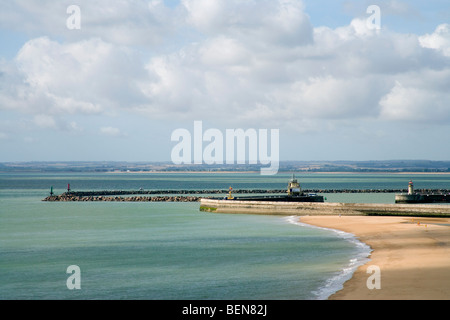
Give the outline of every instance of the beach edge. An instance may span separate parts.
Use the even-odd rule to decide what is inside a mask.
[[[300,221],[305,224],[338,230],[355,235],[362,242],[369,246],[372,250],[369,261],[357,268],[353,273],[351,278],[344,283],[343,288],[329,296],[327,300],[446,300],[450,298],[450,290],[448,285],[450,278],[450,261],[449,257],[450,249],[450,218],[416,218],[395,216],[301,216]],[[375,273],[370,273],[370,266],[378,267],[381,285],[379,289],[371,287],[368,283],[372,284]]]

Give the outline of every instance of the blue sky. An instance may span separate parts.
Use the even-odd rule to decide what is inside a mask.
[[[86,1],[15,0],[0,3],[0,161],[75,161],[79,160],[144,161],[170,161],[171,151],[175,144],[169,137],[178,128],[193,130],[194,121],[201,120],[205,129],[216,128],[222,131],[233,128],[280,129],[280,160],[369,160],[414,159],[449,160],[450,97],[450,7],[447,1],[267,0],[157,0],[118,2],[102,0]],[[69,29],[67,8],[74,3],[80,7],[81,29]],[[367,22],[371,15],[365,11],[371,4],[380,7],[381,26],[379,30],[368,27]]]
[[[366,8],[370,5],[378,5],[382,11],[382,23],[385,27],[398,32],[422,34],[425,33],[432,33],[435,29],[437,24],[449,22],[450,12],[450,7],[447,1],[443,0],[422,1],[418,0],[408,1],[387,1],[355,0],[338,0],[334,1],[326,0],[305,0],[306,11],[310,16],[312,24],[316,26],[323,25],[334,28],[347,24],[356,17],[365,15]]]

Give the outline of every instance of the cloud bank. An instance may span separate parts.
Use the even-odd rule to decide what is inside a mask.
[[[0,111],[32,117],[37,126],[48,128],[78,128],[84,124],[72,122],[71,117],[112,116],[123,114],[178,121],[208,120],[228,126],[272,128],[284,128],[297,132],[316,132],[320,130],[338,130],[337,124],[354,122],[377,121],[386,126],[409,123],[448,126],[450,119],[450,24],[441,24],[430,34],[411,34],[397,33],[384,27],[379,30],[368,29],[365,18],[359,17],[340,27],[313,26],[301,0],[263,0],[259,1],[217,0],[183,0],[171,6],[159,0],[134,2],[81,1],[81,30],[67,30],[65,9],[69,4],[51,1],[30,2],[10,1],[0,15],[1,26],[16,32],[25,32],[32,35],[12,60],[0,60]],[[119,135],[119,128],[103,126],[102,133],[112,136]],[[2,132],[3,139],[9,135]]]

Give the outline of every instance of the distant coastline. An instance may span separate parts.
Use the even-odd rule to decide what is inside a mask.
[[[424,174],[422,175],[431,174],[435,174],[450,175],[450,172],[431,172],[409,171],[367,171],[363,172],[357,171],[315,171],[313,172],[302,172],[304,173],[327,174],[359,174],[363,173],[384,174],[396,174],[400,175],[417,174]],[[131,173],[141,174],[162,173],[184,173],[207,174],[218,174],[227,173],[231,174],[254,173],[259,174],[259,171],[223,171],[193,171],[189,170],[183,171],[180,170],[176,171],[166,171],[168,170],[161,171],[153,170],[151,171],[116,171],[104,172],[106,173],[117,174],[124,173],[122,174]],[[280,169],[279,173],[291,173],[291,171],[281,171]]]
[[[85,172],[94,173],[204,173],[259,173],[262,165],[252,165],[248,164],[236,165],[215,165],[200,164],[198,165],[176,165],[171,162],[136,162],[114,161],[38,161],[18,162],[0,162],[0,173],[15,172],[52,172],[59,173],[63,172],[74,173],[81,173]],[[414,160],[389,160],[383,161],[281,161],[279,167],[279,173],[342,173],[418,174],[450,174],[450,161]]]

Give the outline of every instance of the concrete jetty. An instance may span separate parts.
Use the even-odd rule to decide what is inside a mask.
[[[350,215],[407,216],[450,217],[450,205],[402,204],[355,203],[341,203],[291,202],[269,202],[229,200],[207,199],[203,197],[200,201],[200,211],[208,212],[227,213],[253,214],[272,215],[341,215],[345,216]]]
[[[441,192],[429,193],[431,192],[425,193],[421,193],[415,192],[412,180],[408,184],[408,193],[396,194],[395,197],[395,203],[450,203],[450,192]]]

